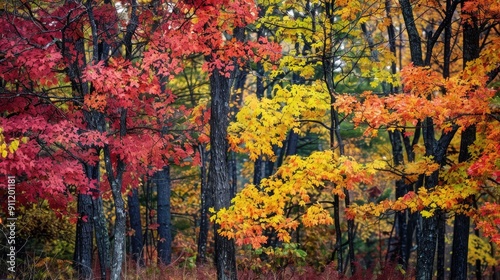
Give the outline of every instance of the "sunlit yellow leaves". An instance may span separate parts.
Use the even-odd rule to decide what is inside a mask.
[[[8,154],[5,143],[2,143],[0,146],[1,156],[4,158],[6,158]]]
[[[294,51],[291,51],[291,55],[283,56],[280,60],[279,70],[273,73],[274,76],[279,73],[290,71],[297,73],[301,76],[308,79],[313,77],[315,73],[315,64],[310,62],[307,57],[301,57],[294,55]]]
[[[499,261],[491,255],[491,245],[487,242],[481,238],[476,235],[472,234],[473,235],[469,235],[468,254],[468,264],[475,265],[477,260],[478,260],[487,265],[493,267],[497,265]]]
[[[404,176],[408,178],[412,181],[416,181],[416,177],[421,174],[424,174],[428,176],[430,175],[439,168],[439,164],[433,161],[432,157],[422,157],[422,159],[417,161],[411,162],[408,163],[403,166],[400,167],[401,171]]]
[[[18,149],[20,141],[17,139],[15,139],[11,141],[9,145],[9,149],[8,147],[10,153],[13,153]]]
[[[263,98],[260,100],[254,95],[246,97],[244,104],[236,116],[236,122],[231,123],[228,128],[228,140],[232,150],[248,153],[251,160],[256,160],[260,155],[272,160],[274,157],[273,145],[280,147],[291,129],[299,133],[302,129],[309,129],[315,126],[307,122],[312,120],[320,121],[326,116],[326,112],[330,109],[327,93],[322,90],[322,87],[314,85],[295,85],[285,88],[278,86],[274,87],[274,94],[272,98]]]
[[[497,125],[496,129],[491,127],[486,132],[490,132],[486,138],[480,139],[476,141],[476,145],[472,146],[473,153],[477,154],[476,160],[472,165],[468,167],[466,173],[469,175],[482,181],[485,186],[489,180],[487,179],[492,179],[492,182],[500,183],[500,157],[498,152],[500,149],[500,138],[498,134],[498,130],[500,130]]]
[[[471,83],[477,86],[482,86],[486,81],[488,77],[484,73],[489,73],[496,69],[500,63],[500,57],[498,54],[498,50],[500,46],[500,37],[494,37],[486,46],[481,50],[480,57],[467,63],[466,68],[463,73],[462,78],[465,82]]]
[[[4,137],[2,128],[0,128],[0,155],[2,158],[6,158],[9,154],[14,154],[17,149],[18,149],[21,142],[26,143],[28,138],[24,137],[21,140],[17,138],[12,139],[9,141]]]
[[[384,200],[377,204],[372,203],[361,205],[352,205],[349,210],[349,217],[353,218],[362,217],[369,217],[373,216],[377,217],[389,210],[400,211],[409,210],[413,213],[418,212],[424,217],[428,218],[433,216],[436,209],[441,209],[449,211],[460,211],[464,214],[464,209],[461,209],[462,205],[457,202],[462,201],[471,195],[475,194],[479,191],[472,183],[471,186],[466,188],[456,188],[452,185],[444,185],[432,190],[429,190],[424,187],[419,188],[417,192],[411,191],[404,196],[396,200]]]
[[[319,204],[314,204],[307,209],[305,214],[302,217],[302,221],[305,226],[308,227],[317,226],[315,225],[324,224],[329,225],[333,224],[333,220],[328,211],[327,211]]]
[[[339,157],[332,151],[313,152],[309,157],[292,156],[279,168],[275,175],[262,180],[259,187],[249,184],[233,199],[233,205],[228,209],[223,209],[212,216],[212,220],[221,226],[219,231],[225,236],[236,239],[238,244],[250,244],[256,249],[266,241],[261,237],[266,230],[274,230],[281,241],[286,242],[290,241],[289,231],[296,228],[300,222],[287,216],[287,209],[293,206],[303,208],[305,212],[301,219],[304,226],[308,227],[320,225],[331,225],[333,221],[328,211],[320,204],[314,202],[311,198],[317,196],[320,191],[325,191],[343,196],[346,188],[351,189],[361,184],[370,184],[373,168],[357,163],[354,159],[347,157]]]
[[[422,217],[427,218],[429,218],[433,216],[434,215],[434,211],[430,210],[431,211],[425,210],[423,210],[419,213],[421,213]]]

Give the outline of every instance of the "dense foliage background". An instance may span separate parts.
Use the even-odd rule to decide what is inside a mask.
[[[1,263],[0,278],[33,279],[183,279],[187,278],[250,279],[338,279],[342,278],[407,279],[497,279],[500,238],[500,99],[498,91],[500,64],[500,3],[496,0],[397,0],[307,0],[303,1],[193,0],[171,1],[155,0],[8,0],[0,2],[0,123]],[[15,269],[10,261],[10,236],[15,236]],[[11,234],[11,218],[17,218]]]

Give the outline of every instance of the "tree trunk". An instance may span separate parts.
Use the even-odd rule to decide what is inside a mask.
[[[475,272],[476,280],[482,280],[482,266],[481,261],[480,259],[476,259],[475,264]],[[481,236],[479,230],[475,228],[474,233],[477,237],[479,237]],[[475,202],[474,205],[476,209],[477,207],[476,203]]]
[[[115,215],[114,238],[111,271],[110,280],[117,280],[121,279],[122,266],[124,259],[125,242],[126,224],[126,215],[125,204],[122,196],[121,189],[121,178],[118,182],[118,180],[112,185],[112,189],[113,199],[115,203]]]
[[[92,239],[95,231],[95,235],[98,252],[100,268],[100,274],[101,278],[106,279],[107,272],[110,266],[110,242],[109,238],[106,218],[104,212],[102,199],[98,185],[96,186],[91,186],[90,193],[92,194],[83,194],[90,196],[90,200],[84,199],[77,203],[91,203],[92,210],[87,218],[89,223],[93,223],[93,230],[89,232],[85,231],[80,231],[77,235],[84,239]],[[85,111],[84,114],[87,126],[90,130],[104,131],[104,114],[94,111],[89,112]],[[92,181],[99,182],[100,178],[99,171],[99,165],[86,164],[85,167],[87,178]],[[90,255],[83,257],[81,252],[75,252],[75,255],[80,255],[84,258],[92,260],[92,253],[85,253]],[[88,205],[82,205],[82,209],[88,207]],[[75,247],[76,251],[80,250],[82,248]],[[93,147],[98,151],[101,149]],[[78,224],[77,225],[77,232],[79,231]]]
[[[159,237],[157,245],[158,255],[158,260],[160,264],[167,265],[171,263],[172,245],[171,215],[170,206],[171,188],[170,167],[166,165],[162,170],[155,172],[154,179],[157,189],[157,213],[158,233]]]
[[[95,236],[99,259],[101,278],[106,279],[108,271],[110,267],[110,242],[108,232],[107,220],[104,214],[103,201],[97,184],[96,189],[89,190],[93,193],[92,205],[93,209],[92,221],[94,224]],[[87,123],[87,127],[91,130],[96,130],[100,132],[104,132],[104,116],[102,113],[95,111],[84,112],[85,118]],[[99,164],[94,165],[86,165],[86,171],[87,177],[95,182],[99,182],[100,178],[99,171]],[[94,147],[96,151],[100,151],[100,148]]]
[[[451,272],[451,279],[463,280],[467,279],[467,271],[468,265],[467,261],[468,257],[468,245],[470,229],[470,217],[464,214],[457,214],[454,223],[454,231],[452,249]],[[465,69],[466,63],[479,57],[480,32],[476,23],[478,21],[473,14],[470,14],[471,18],[471,22],[464,22],[463,27],[463,66]],[[459,155],[459,162],[465,162],[470,158],[469,147],[476,140],[476,130],[475,126],[470,126],[462,132]],[[472,196],[463,202],[464,205],[471,205]],[[463,1],[462,5],[466,2],[467,1]]]
[[[462,214],[458,214],[455,216],[454,225],[453,239],[452,250],[452,255],[450,269],[450,279],[465,280],[467,279],[467,275],[468,265],[467,261],[468,257],[468,245],[470,226],[470,218],[466,215]]]
[[[452,250],[452,255],[450,277],[452,279],[464,280],[467,279],[468,260],[468,245],[470,230],[470,217],[465,214],[457,214],[455,217]],[[462,134],[459,155],[459,162],[467,161],[470,157],[468,147],[475,141],[476,135],[476,130],[475,126],[470,126],[463,131]],[[464,205],[471,205],[472,196],[461,203]]]
[[[110,278],[112,280],[117,280],[121,279],[122,266],[124,259],[126,225],[126,216],[125,203],[123,199],[121,190],[122,184],[122,176],[126,165],[119,159],[116,174],[115,176],[113,172],[109,148],[110,147],[104,146],[104,155],[108,178],[110,182],[115,211],[114,240],[113,244],[111,269]]]
[[[445,265],[446,259],[445,255],[446,247],[445,241],[446,227],[446,213],[443,211],[439,211],[438,232],[438,245],[437,252],[438,250],[437,265],[437,280],[445,280]],[[451,23],[444,26],[444,49],[443,72],[443,77],[448,78],[450,74],[451,45],[451,36],[452,34]],[[452,5],[451,0],[446,0],[447,15],[451,13],[455,9]]]
[[[429,218],[424,218],[420,212],[419,215],[419,226],[417,229],[417,256],[416,279],[423,280],[431,280],[433,276],[433,268],[437,239],[437,229],[438,227],[436,214]],[[451,131],[447,133],[442,132],[440,139],[436,141],[433,121],[431,118],[427,118],[424,122],[423,129],[423,135],[426,152],[426,156],[433,156],[436,163],[443,167],[448,147],[458,129],[455,125]],[[439,169],[438,169],[429,176],[425,176],[425,182],[424,187],[429,190],[438,187]]]
[[[93,238],[94,231],[93,222],[94,215],[92,197],[90,194],[86,194],[78,193],[77,206],[79,217],[76,227],[76,234],[74,258],[74,266],[80,279],[92,279],[92,272],[91,268],[92,262]],[[89,88],[87,83],[80,83],[82,76],[82,70],[86,63],[84,39],[80,38],[73,40],[69,34],[68,36],[63,36],[63,43],[64,45],[62,54],[65,59],[70,62],[66,70],[71,82],[72,88],[76,96],[84,96],[89,93]],[[97,172],[89,165],[84,165],[89,181],[97,179]],[[91,129],[95,129],[88,120],[92,121],[92,116],[88,111],[86,116],[87,126]],[[67,51],[69,45],[73,45],[76,51],[72,52]]]
[[[253,183],[255,186],[259,186],[260,182],[263,178],[263,171],[264,161],[263,161],[261,156],[260,156],[255,160],[254,165]]]
[[[112,184],[112,193],[115,206],[115,215],[114,238],[112,260],[110,279],[113,280],[120,280],[121,278],[122,267],[124,259],[125,244],[126,224],[126,215],[125,204],[122,196],[121,189],[121,177],[119,180],[115,180],[115,184]]]
[[[106,144],[103,149],[104,153],[104,161],[108,179],[110,185],[115,208],[114,242],[113,245],[112,261],[110,277],[111,280],[117,280],[121,279],[122,265],[123,265],[124,257],[126,233],[126,214],[125,203],[122,194],[122,180],[126,165],[121,159],[117,158],[116,171],[115,173],[111,159],[111,154],[109,145]],[[126,124],[127,110],[122,108],[120,114],[120,138],[126,135]]]
[[[392,261],[397,261],[406,271],[409,257],[407,254],[408,252],[407,245],[412,243],[412,235],[408,234],[408,224],[409,210],[399,212],[396,212],[394,220],[395,226],[396,241],[395,248],[391,248],[391,243],[388,244],[389,248],[388,249],[389,259]],[[389,137],[392,148],[393,162],[395,166],[404,164],[403,144],[402,140],[403,136],[400,130],[396,130],[392,132],[389,131]],[[397,58],[396,47],[396,34],[394,26],[392,22],[391,8],[391,1],[387,0],[385,2],[385,10],[387,18],[391,20],[391,22],[387,28],[387,31],[389,39],[389,47],[392,54]],[[395,198],[397,199],[404,196],[408,191],[408,187],[405,183],[405,179],[401,178],[395,182]],[[392,62],[391,67],[391,73],[395,75],[397,72],[396,62]],[[391,86],[390,94],[397,93],[398,89],[399,88]],[[408,159],[409,162],[412,159]]]
[[[97,198],[93,199],[93,208],[94,218],[93,222],[94,224],[95,236],[97,248],[99,259],[101,278],[106,279],[107,278],[108,270],[110,267],[110,238],[109,240],[107,221],[104,212],[102,197],[99,195]]]
[[[397,259],[398,263],[402,265],[403,269],[407,269],[407,263],[408,259],[407,252],[408,239],[413,237],[408,235],[407,228],[407,218],[410,212],[406,210],[405,211],[397,212],[395,215],[395,223],[397,244],[397,248],[394,249],[394,252],[396,252],[396,256],[391,256],[390,259],[393,260]],[[405,163],[403,161],[404,158],[403,154],[402,137],[401,132],[397,130],[393,132],[389,132],[389,137],[392,147],[393,161],[396,167],[397,166]],[[408,188],[404,181],[404,178],[395,181],[395,198],[397,199],[404,196],[408,192]]]
[[[143,256],[143,243],[142,224],[141,219],[139,197],[139,193],[137,188],[133,188],[130,193],[128,197],[128,208],[130,224],[131,229],[134,231],[133,235],[131,237],[131,250],[132,260],[139,266],[143,267],[145,264]]]
[[[216,211],[229,206],[232,199],[228,175],[228,148],[227,135],[229,104],[229,79],[225,77],[216,69],[212,72],[210,77],[211,95],[211,105],[210,134],[211,154],[209,170],[209,188],[213,191],[212,195]],[[219,226],[215,225],[214,236],[215,234],[215,263],[217,270],[217,276],[219,280],[232,279],[237,279],[236,269],[235,248],[234,241],[222,236],[217,232]]]
[[[424,218],[421,214],[418,215],[419,227],[417,231],[418,236],[417,241],[417,254],[416,279],[421,280],[429,280],[433,279],[433,267],[435,256],[436,245],[437,235],[436,236],[437,226],[436,217],[434,216],[428,218]]]
[[[399,0],[402,12],[403,17],[405,24],[408,37],[410,44],[410,49],[411,59],[415,66],[420,66],[424,65],[422,57],[423,55],[422,51],[421,40],[418,30],[416,26],[415,21],[413,14],[413,10],[411,5],[410,0]]]
[[[200,177],[201,184],[200,189],[201,194],[200,211],[200,221],[198,241],[198,253],[196,261],[198,265],[199,264],[206,263],[207,243],[210,223],[209,222],[208,210],[211,205],[210,200],[210,191],[207,185],[206,172],[206,151],[204,145],[199,146],[201,160]]]
[[[340,48],[341,43],[337,41],[334,29],[325,31],[328,32],[329,48],[322,56],[323,70],[323,79],[327,87],[331,104],[335,103],[336,99],[336,86],[334,82],[335,68],[335,60],[337,59],[336,48]],[[338,148],[340,155],[344,155],[344,145],[340,130],[341,122],[337,111],[332,107],[330,111],[330,120],[329,143],[331,151]],[[335,228],[336,241],[335,250],[337,250],[338,260],[338,264],[337,271],[344,274],[343,263],[342,232],[340,228],[340,205],[339,196],[335,194],[334,199],[333,208],[334,212],[333,216]],[[348,255],[347,261],[350,265],[351,276],[355,274],[356,266],[355,268],[354,236],[355,231],[354,220],[347,220],[347,233]],[[325,13],[331,25],[334,26],[336,17],[334,11],[334,1],[325,3]],[[345,198],[344,199],[346,209],[350,204],[350,195],[348,190],[344,189]]]
[[[416,279],[421,280],[431,280],[433,276],[433,269],[437,238],[437,220],[435,215],[425,219],[420,212],[418,215],[417,242],[417,254]],[[424,142],[426,150],[426,156],[435,156],[436,142],[433,122],[431,118],[427,118],[424,122],[423,128]],[[438,185],[439,170],[433,172],[430,176],[425,176],[425,180],[424,187],[427,189],[431,189]]]
[[[75,244],[74,263],[75,269],[80,279],[93,279],[92,270],[92,260],[93,238],[93,227],[92,220],[89,218],[93,216],[92,199],[91,195],[85,194],[78,194],[77,206],[79,215],[76,231],[76,240]]]

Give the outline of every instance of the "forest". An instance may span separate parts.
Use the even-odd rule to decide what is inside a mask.
[[[0,7],[0,279],[371,279],[489,279],[500,280],[500,0],[1,0]]]

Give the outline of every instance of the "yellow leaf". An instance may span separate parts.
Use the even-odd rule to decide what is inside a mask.
[[[18,148],[20,141],[17,139],[16,139],[12,141],[11,142],[9,146],[9,149],[10,153],[14,153]]]
[[[422,210],[421,213],[422,217],[427,218],[429,218],[433,216],[433,212],[432,211]]]

